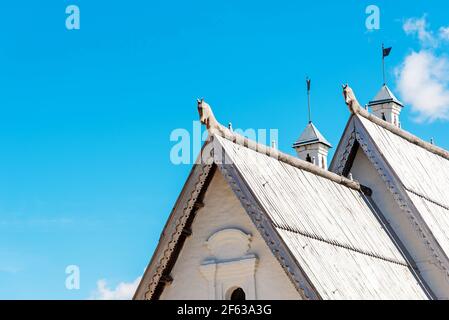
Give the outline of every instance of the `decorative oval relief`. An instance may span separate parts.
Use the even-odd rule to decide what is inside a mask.
[[[206,242],[208,248],[214,256],[216,258],[220,260],[230,260],[242,257],[247,253],[250,248],[251,235],[245,233],[238,229],[224,229],[213,234]]]

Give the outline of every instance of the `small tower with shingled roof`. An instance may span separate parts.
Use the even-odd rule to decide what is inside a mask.
[[[386,83],[385,66],[385,58],[389,56],[392,49],[392,47],[385,48],[382,43],[382,64],[383,80],[383,84],[381,88],[372,101],[369,102],[368,107],[370,107],[373,114],[379,118],[400,128],[401,127],[400,116],[401,110],[402,112],[403,105],[395,96],[388,87]]]
[[[293,145],[293,147],[296,151],[299,158],[303,160],[307,161],[316,165],[323,169],[327,169],[328,165],[327,166],[328,151],[332,146],[323,136],[312,122],[309,123],[304,130],[298,139]]]
[[[311,116],[310,97],[310,85],[311,81],[308,77],[307,79],[308,110],[309,112],[309,122],[308,124],[297,140],[293,145],[293,147],[296,151],[299,158],[305,161],[309,162],[318,166],[323,169],[328,169],[328,163],[327,159],[329,150],[332,146],[323,136],[312,122]]]
[[[369,102],[368,106],[370,107],[373,114],[378,117],[398,127],[401,127],[400,116],[401,110],[402,112],[403,105],[395,96],[391,91],[386,84],[384,84],[373,100]]]

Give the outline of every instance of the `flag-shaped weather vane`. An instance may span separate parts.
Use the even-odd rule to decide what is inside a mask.
[[[389,56],[390,53],[392,49],[392,47],[385,48],[383,43],[382,45],[382,64],[383,80],[383,84],[386,85],[385,67],[385,57]]]

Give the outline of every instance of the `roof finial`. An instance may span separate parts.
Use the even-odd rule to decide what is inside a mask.
[[[309,123],[312,123],[311,113],[310,96],[311,83],[311,79],[308,77],[306,77],[307,90],[308,102],[308,113]]]
[[[435,145],[435,142],[433,136],[430,140],[430,143],[433,145]]]
[[[348,84],[344,84],[346,85],[342,85],[343,91],[343,95],[346,103],[351,113],[355,114],[360,112],[361,108],[361,107],[353,91],[349,86]]]
[[[208,130],[213,129],[215,129],[220,126],[220,125],[216,119],[209,104],[206,103],[202,97],[201,99],[197,99],[197,106],[200,118],[200,122],[206,126]]]
[[[232,131],[233,131],[232,123],[230,121],[228,124],[228,129]]]
[[[197,107],[201,123],[206,126],[209,135],[217,134],[223,137],[232,137],[233,135],[232,129],[232,125],[233,124],[229,123],[229,128],[227,128],[217,121],[213,113],[211,106],[207,103],[206,103],[203,98],[197,100]]]

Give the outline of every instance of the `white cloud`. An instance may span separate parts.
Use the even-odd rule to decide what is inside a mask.
[[[398,90],[405,104],[410,106],[417,115],[417,121],[449,120],[449,61],[446,56],[438,53],[438,48],[442,45],[444,40],[449,40],[449,27],[444,27],[440,28],[437,36],[430,30],[425,16],[421,18],[412,18],[408,19],[404,22],[403,29],[407,34],[417,35],[422,48],[417,51],[413,51],[407,55],[402,63],[396,70],[396,77]]]
[[[102,279],[97,282],[97,286],[96,291],[92,294],[91,299],[100,300],[130,300],[133,296],[142,277],[139,277],[133,281],[129,283],[123,282],[120,283],[113,289],[108,288],[106,280]]]
[[[421,18],[410,18],[405,21],[403,25],[403,29],[407,35],[417,35],[420,42],[423,46],[428,46],[432,47],[436,46],[438,41],[435,38],[432,31],[429,30],[429,26],[426,20],[425,16]]]
[[[444,40],[448,41],[449,39],[449,26],[445,27],[441,27],[439,30],[439,35],[442,40]]]
[[[447,58],[435,55],[432,51],[426,50],[422,50],[418,52],[413,52],[407,56],[402,64],[397,71],[397,81],[398,89],[405,103],[410,105],[413,111],[418,112],[418,121],[433,121],[438,119],[443,120],[449,120],[449,88],[448,84],[449,68],[449,62]]]

